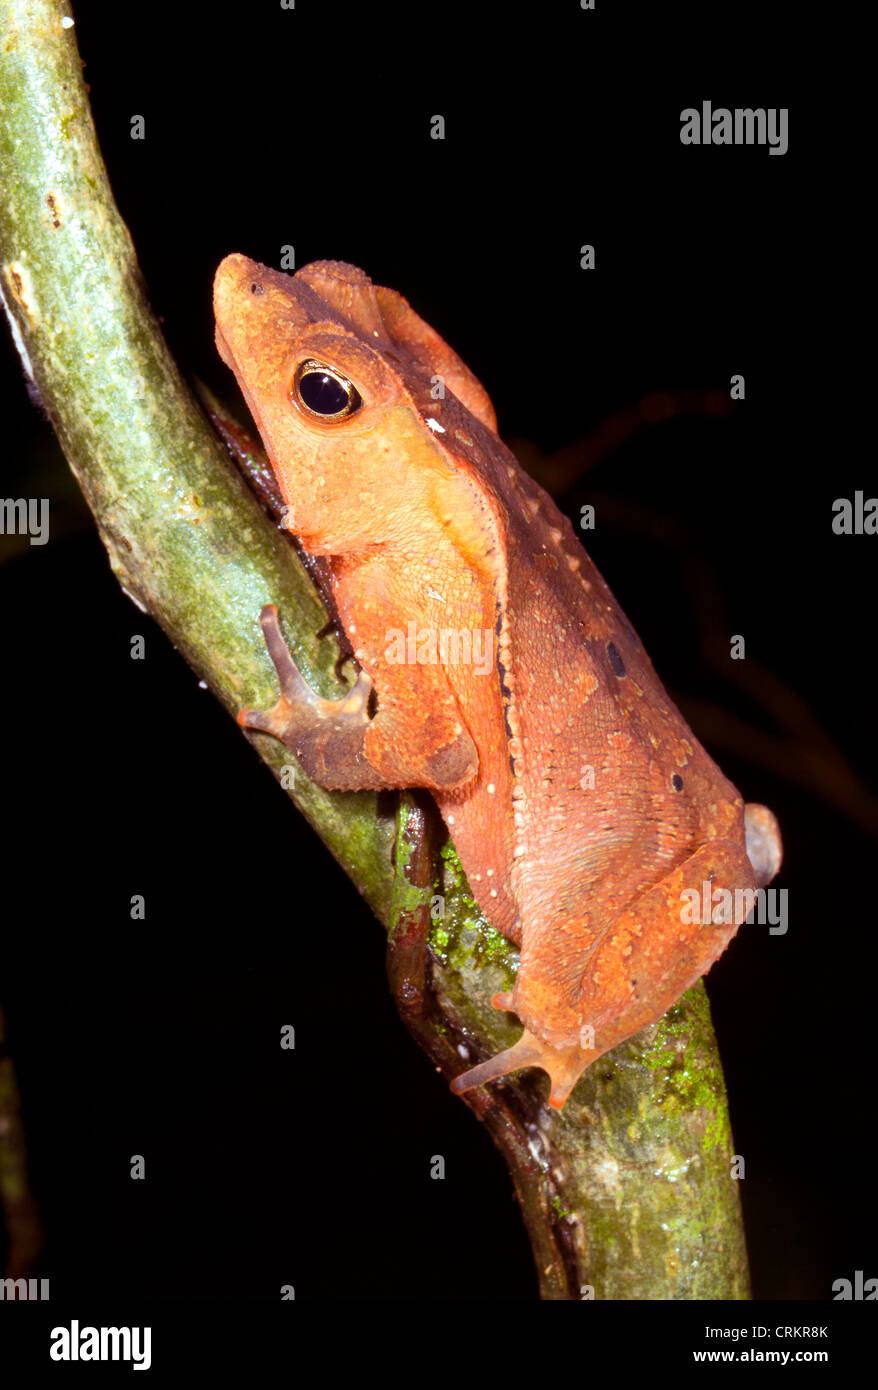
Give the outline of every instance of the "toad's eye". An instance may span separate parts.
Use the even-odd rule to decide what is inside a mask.
[[[349,417],[361,408],[362,400],[353,383],[334,368],[314,359],[306,359],[300,363],[296,370],[291,394],[307,415],[326,421],[339,421]]]

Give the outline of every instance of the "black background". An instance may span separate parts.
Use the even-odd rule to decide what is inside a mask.
[[[274,3],[74,7],[102,152],[154,302],[180,364],[231,397],[231,379],[213,351],[209,293],[216,263],[233,249],[274,265],[288,243],[297,259],[344,258],[403,293],[475,370],[493,397],[504,437],[536,460],[582,440],[612,413],[654,390],[722,388],[743,372],[747,397],[728,417],[689,416],[643,429],[568,485],[558,501],[575,519],[583,502],[599,500],[590,548],[676,700],[706,703],[781,741],[769,762],[758,738],[711,742],[710,718],[693,726],[747,799],[767,802],[782,822],[791,921],[785,938],[746,928],[708,978],[738,1149],[755,1296],[826,1300],[834,1278],[877,1275],[871,1145],[876,807],[837,788],[844,759],[868,789],[876,781],[869,654],[874,644],[874,538],[832,534],[832,499],[869,489],[874,470],[851,438],[861,366],[834,322],[858,248],[837,210],[853,197],[836,157],[845,136],[828,107],[792,86],[787,41],[797,12],[743,5],[705,17],[696,6],[581,11],[578,4],[414,7],[299,4],[292,13]],[[385,982],[381,931],[343,875],[164,637],[121,593],[6,338],[0,345],[6,495],[52,497],[53,540],[40,549],[0,538],[3,633],[5,1004],[47,1245],[40,1267],[57,1291],[273,1299],[284,1282],[308,1299],[535,1298],[531,1256],[500,1156],[399,1024]],[[805,743],[738,687],[733,668],[709,670],[698,645],[705,631],[745,635],[747,655],[804,703],[836,749],[826,765],[809,766]],[[681,146],[679,112],[706,99],[716,105],[790,107],[790,152]],[[148,660],[128,659],[133,632],[147,633]],[[148,1181],[129,1180],[130,1154],[146,1155]],[[147,921],[128,920],[131,894],[146,894]],[[279,1027],[296,1025],[296,1052],[278,1050]],[[430,1181],[430,1155],[446,1156],[447,1181]],[[581,244],[596,245],[597,271],[580,270]],[[428,138],[433,113],[447,118],[445,142]],[[131,115],[145,116],[146,140],[129,139]]]

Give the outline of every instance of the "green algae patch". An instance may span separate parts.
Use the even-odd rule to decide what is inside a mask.
[[[487,921],[471,893],[460,859],[452,843],[448,841],[441,851],[443,866],[443,894],[441,902],[441,913],[437,913],[430,936],[430,943],[443,967],[462,974],[488,965],[498,972],[502,982],[497,988],[508,990],[513,986],[518,967],[519,950]]]
[[[692,1118],[694,1128],[701,1130],[700,1139],[702,1151],[707,1152],[718,1147],[730,1155],[733,1147],[725,1087],[721,1069],[711,1063],[715,1045],[706,990],[700,985],[690,990],[664,1016],[656,1026],[653,1044],[644,1050],[641,1060],[644,1066],[663,1076],[664,1084],[655,1098],[668,1112],[684,1112]]]

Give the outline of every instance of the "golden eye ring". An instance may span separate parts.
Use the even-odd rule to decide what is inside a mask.
[[[351,381],[335,368],[316,359],[307,358],[297,365],[290,394],[302,411],[311,418],[332,423],[349,418],[359,410],[363,403],[358,391]]]

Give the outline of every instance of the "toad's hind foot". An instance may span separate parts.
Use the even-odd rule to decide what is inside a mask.
[[[557,1110],[563,1107],[573,1087],[582,1073],[598,1054],[594,1051],[576,1046],[564,1049],[554,1049],[525,1029],[517,1042],[511,1047],[464,1073],[452,1082],[451,1089],[454,1093],[459,1094],[525,1067],[538,1066],[549,1074],[551,1086],[548,1104]]]

